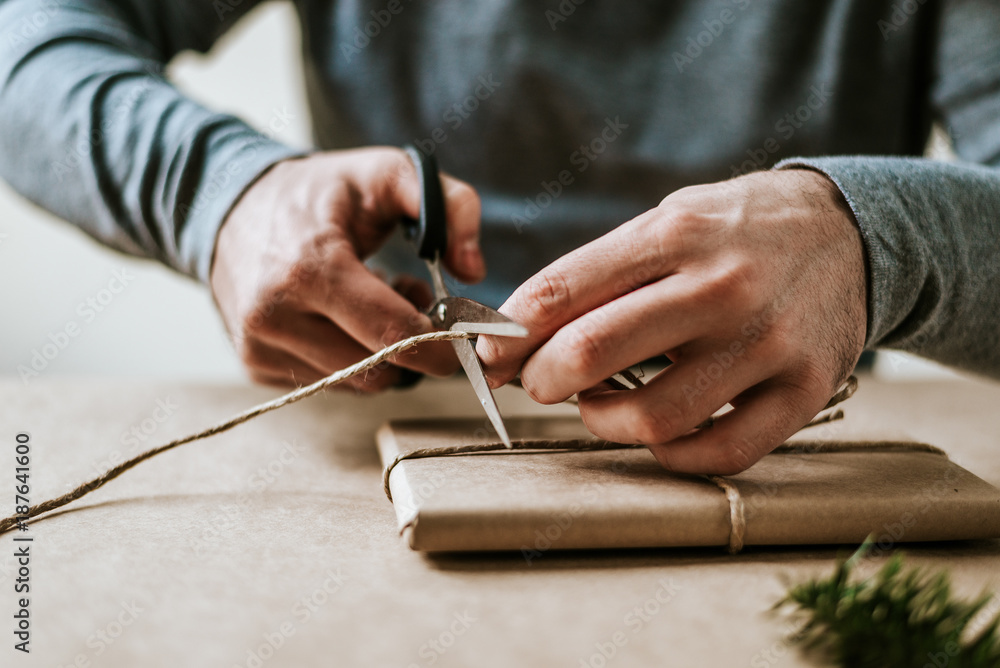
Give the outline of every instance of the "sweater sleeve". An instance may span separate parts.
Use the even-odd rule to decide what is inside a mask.
[[[869,290],[867,348],[886,347],[912,352],[949,365],[1000,378],[1000,12],[990,0],[945,1],[941,14],[929,100],[938,122],[948,129],[960,161],[953,163],[917,158],[846,156],[788,159],[775,168],[811,168],[826,174],[842,191],[860,226],[868,264]]]
[[[128,253],[154,258],[186,274],[207,282],[217,231],[235,200],[268,166],[297,152],[257,132],[237,118],[212,112],[180,94],[164,77],[165,64],[176,54],[187,49],[204,51],[256,2],[243,0],[0,0],[0,175],[25,197],[76,225],[105,244]]]

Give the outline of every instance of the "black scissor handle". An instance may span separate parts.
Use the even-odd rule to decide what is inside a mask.
[[[426,155],[412,144],[403,147],[416,167],[420,186],[421,197],[419,220],[404,217],[402,221],[406,237],[416,245],[419,258],[431,261],[444,254],[447,244],[447,230],[443,191],[436,161],[432,155]]]

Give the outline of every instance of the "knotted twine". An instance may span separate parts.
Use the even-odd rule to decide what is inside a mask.
[[[386,347],[371,356],[332,374],[314,383],[297,389],[273,400],[260,404],[206,429],[174,440],[146,451],[108,470],[99,476],[78,486],[70,492],[30,507],[27,514],[10,516],[0,521],[0,534],[6,533],[23,522],[62,507],[95,491],[144,461],[182,445],[214,436],[267,413],[297,402],[337,385],[355,376],[366,372],[423,342],[432,341],[448,341],[473,338],[478,334],[456,331],[436,331],[407,338]],[[383,474],[383,488],[391,501],[388,482],[392,469],[402,460],[409,459],[499,451],[507,449],[503,443],[487,443],[421,449],[401,454],[385,467]],[[515,450],[585,451],[640,448],[645,446],[597,440],[582,441],[520,441],[513,444]],[[735,486],[720,476],[707,476],[725,492],[730,505],[731,523],[730,551],[735,552],[742,548],[742,537],[745,530],[743,503]],[[825,406],[824,411],[849,398],[857,388],[857,379],[853,375]],[[804,428],[843,418],[843,413],[839,411],[808,423]],[[628,370],[620,374],[637,388],[643,383]],[[710,427],[714,418],[709,418],[699,428]],[[620,382],[609,379],[612,384],[627,390]]]

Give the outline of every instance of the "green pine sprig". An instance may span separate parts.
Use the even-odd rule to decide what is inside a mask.
[[[970,638],[967,630],[971,621],[984,610],[993,597],[986,592],[971,601],[958,600],[953,597],[949,574],[944,571],[933,573],[921,568],[904,568],[902,555],[896,555],[872,578],[852,582],[851,574],[855,564],[869,551],[871,543],[867,541],[851,558],[839,562],[832,577],[808,582],[792,587],[775,608],[794,607],[794,616],[806,621],[794,638],[810,656],[848,668],[1000,668],[1000,616],[996,615]]]

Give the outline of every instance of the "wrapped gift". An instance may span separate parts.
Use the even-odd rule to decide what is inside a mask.
[[[480,420],[421,420],[389,422],[379,430],[377,440],[385,471],[385,488],[394,506],[400,531],[412,549],[431,552],[517,550],[528,559],[557,549],[722,546],[737,552],[743,545],[853,544],[871,536],[883,548],[903,542],[1000,538],[1000,490],[949,460],[946,454],[933,446],[908,442],[858,442],[794,441],[781,446],[745,472],[726,477],[678,474],[665,471],[646,448],[620,445],[593,438],[577,418],[520,418],[506,421],[516,449],[506,450]]]

